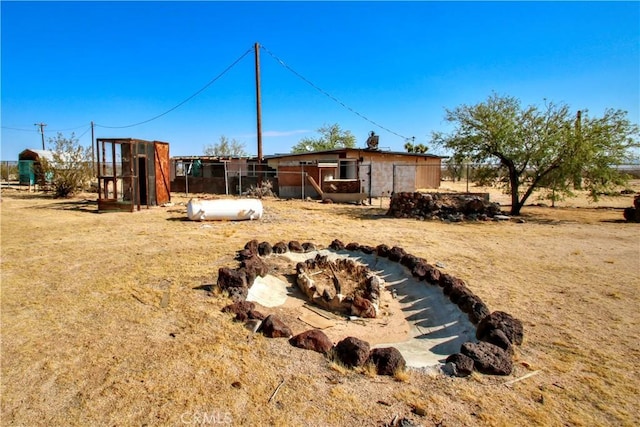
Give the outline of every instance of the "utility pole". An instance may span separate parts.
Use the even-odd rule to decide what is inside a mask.
[[[258,186],[262,184],[262,164],[263,159],[262,140],[261,106],[261,98],[260,75],[260,69],[259,50],[260,46],[257,41],[254,46],[255,60],[256,93],[256,102],[257,124],[257,148],[258,166]]]
[[[45,144],[44,131],[44,127],[48,125],[47,124],[40,122],[42,123],[37,123],[33,125],[35,126],[39,126],[39,131],[41,135],[42,139],[42,149],[45,150]]]
[[[262,137],[261,114],[261,98],[260,75],[259,43],[256,42],[254,47],[255,53],[255,65],[256,87],[256,100],[257,122],[257,151],[258,160],[262,161],[263,157],[262,148]]]

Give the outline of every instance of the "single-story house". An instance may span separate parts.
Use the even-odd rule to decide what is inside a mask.
[[[264,157],[269,168],[277,170],[279,196],[285,198],[317,197],[322,196],[321,192],[326,194],[341,193],[363,193],[368,197],[388,196],[395,192],[411,191],[439,188],[441,179],[441,156],[418,153],[384,151],[368,148],[342,148],[322,151],[300,153],[278,154]]]

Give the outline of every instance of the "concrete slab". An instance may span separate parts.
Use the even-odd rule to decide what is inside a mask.
[[[252,286],[248,292],[247,301],[255,302],[265,307],[277,307],[283,305],[287,301],[288,293],[287,288],[290,284],[272,275],[267,275],[264,277],[257,276]]]

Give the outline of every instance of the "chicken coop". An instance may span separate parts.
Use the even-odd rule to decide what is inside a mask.
[[[159,206],[170,201],[169,143],[159,141],[148,141],[130,138],[97,138],[96,143],[97,153],[98,205],[98,211],[127,211],[131,212],[142,207]]]

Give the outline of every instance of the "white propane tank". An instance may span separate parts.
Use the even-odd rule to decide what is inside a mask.
[[[250,220],[261,219],[263,212],[263,207],[260,199],[230,199],[200,200],[196,198],[190,200],[187,205],[187,215],[190,220],[198,221],[209,220]]]

